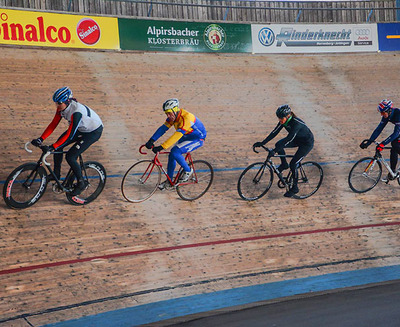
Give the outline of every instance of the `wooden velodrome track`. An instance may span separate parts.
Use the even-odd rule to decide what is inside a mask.
[[[329,273],[400,264],[400,186],[395,182],[388,185],[381,183],[372,191],[361,195],[353,193],[348,187],[347,176],[353,162],[363,156],[372,154],[374,149],[362,150],[357,145],[368,136],[381,118],[376,111],[377,102],[388,96],[399,107],[400,56],[396,53],[309,55],[244,55],[69,51],[0,47],[0,93],[1,97],[0,144],[0,178],[2,188],[8,174],[20,163],[37,160],[39,151],[29,154],[22,149],[25,142],[39,136],[52,118],[55,108],[50,96],[57,87],[69,85],[77,99],[95,109],[102,117],[105,127],[102,138],[85,153],[85,158],[102,162],[108,173],[106,188],[97,200],[85,207],[70,206],[63,195],[55,195],[49,187],[44,197],[33,207],[18,211],[8,209],[2,200],[0,204],[0,326],[37,326],[127,307],[195,294]],[[142,157],[137,150],[164,120],[161,104],[168,97],[179,97],[182,107],[196,114],[206,125],[209,133],[204,147],[195,152],[194,157],[209,160],[216,170],[214,183],[207,195],[195,202],[181,201],[175,192],[158,192],[149,200],[140,204],[130,204],[123,199],[120,189],[122,175],[131,164]],[[251,145],[265,136],[276,124],[275,108],[282,103],[289,103],[298,116],[308,123],[316,138],[315,147],[309,157],[323,164],[325,176],[321,189],[311,198],[304,200],[286,199],[276,184],[262,200],[250,203],[240,200],[235,186],[243,168],[265,156],[252,153]],[[64,120],[50,139],[55,140],[67,126]],[[383,133],[387,136],[393,129],[391,124]]]

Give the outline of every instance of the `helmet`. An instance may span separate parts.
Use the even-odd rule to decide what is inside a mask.
[[[62,103],[67,102],[71,97],[72,99],[72,92],[70,88],[68,87],[62,87],[55,91],[55,92],[53,95],[53,101],[57,103]]]
[[[385,99],[379,103],[379,104],[377,108],[378,111],[382,113],[383,112],[388,112],[392,109],[393,105],[391,100]]]
[[[171,110],[176,111],[176,109],[174,109],[179,107],[179,100],[175,98],[173,98],[166,100],[163,104],[163,108],[164,112],[168,110]]]
[[[289,105],[285,104],[286,105],[281,105],[276,111],[276,116],[280,119],[285,117],[289,114],[291,113],[291,107],[290,109]]]

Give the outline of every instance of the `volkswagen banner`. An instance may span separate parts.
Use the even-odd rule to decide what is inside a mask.
[[[377,24],[340,24],[329,25],[281,24],[277,25],[273,24],[271,25],[252,25],[252,35],[253,53],[302,53],[337,52],[373,52],[378,50]]]

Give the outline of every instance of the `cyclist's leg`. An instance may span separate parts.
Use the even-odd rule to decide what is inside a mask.
[[[77,179],[77,188],[81,190],[85,187],[83,180],[82,173],[80,165],[77,160],[80,154],[81,154],[85,151],[94,143],[100,138],[102,133],[103,128],[101,125],[99,128],[91,132],[87,133],[78,133],[74,139],[75,143],[68,151],[66,155],[66,159],[68,163],[73,171]]]
[[[189,137],[183,137],[171,150],[169,157],[168,168],[167,170],[168,176],[172,177],[175,168],[176,162],[182,167],[185,172],[190,172],[191,170],[188,164],[185,160],[184,155],[186,153],[191,152],[200,147],[204,144],[204,140],[200,139],[192,139]]]
[[[278,155],[282,155],[284,156],[286,153],[283,147],[284,143],[284,141],[280,140],[275,144],[275,148],[282,149],[277,152]],[[281,157],[280,156],[281,164],[278,168],[279,171],[281,172],[286,169],[289,168],[286,157]]]
[[[297,191],[298,193],[298,185],[297,187],[298,181],[298,172],[297,167],[298,165],[308,153],[312,150],[313,146],[313,144],[311,145],[302,145],[298,147],[298,149],[294,155],[289,165],[293,178],[293,182],[291,190],[293,191]]]
[[[54,153],[54,173],[58,179],[60,179],[61,173],[61,167],[63,159],[63,153]],[[64,147],[71,143],[72,141],[70,143],[66,144],[62,147],[58,148],[57,151],[63,151]],[[58,140],[62,138],[67,132],[66,130],[58,139]],[[52,179],[51,177],[50,179]]]
[[[390,165],[393,172],[396,172],[396,169],[398,160],[398,156],[400,153],[400,139],[398,138],[391,142],[391,146],[392,146],[390,153]]]

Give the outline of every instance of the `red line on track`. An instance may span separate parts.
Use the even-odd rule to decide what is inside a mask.
[[[164,252],[184,249],[208,246],[231,243],[255,241],[269,239],[304,235],[333,232],[359,229],[394,226],[400,225],[400,221],[396,222],[370,224],[353,226],[339,227],[305,231],[285,233],[241,238],[205,242],[159,248],[150,249],[126,252],[112,254],[92,257],[47,263],[38,265],[27,266],[11,269],[4,270],[0,271],[0,275],[12,274],[27,271],[36,270],[53,267],[93,261],[94,260],[100,260],[144,254],[159,252]]]

